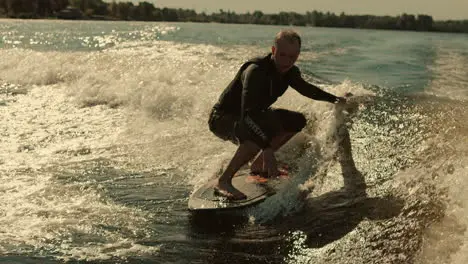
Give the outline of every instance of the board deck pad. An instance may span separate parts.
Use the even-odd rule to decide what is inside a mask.
[[[236,174],[232,181],[233,186],[239,190],[247,196],[247,198],[242,200],[229,200],[222,196],[216,194],[214,188],[217,182],[215,178],[198,189],[190,196],[188,204],[189,210],[214,210],[233,209],[240,208],[256,204],[264,200],[268,197],[276,193],[275,188],[273,187],[278,180],[272,179],[268,179],[258,176],[251,175],[248,170],[243,170]]]

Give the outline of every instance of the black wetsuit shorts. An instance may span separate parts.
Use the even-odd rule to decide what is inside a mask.
[[[230,141],[235,144],[239,144],[246,140],[255,141],[254,136],[246,127],[242,125],[241,118],[238,116],[226,113],[219,109],[213,108],[210,114],[208,123],[210,131],[211,131],[218,137],[224,140]],[[280,134],[282,132],[292,132],[296,133],[302,130],[306,124],[306,119],[303,114],[285,109],[273,108],[269,108],[261,112],[262,118],[258,119],[261,123],[262,127],[269,127],[273,137]]]

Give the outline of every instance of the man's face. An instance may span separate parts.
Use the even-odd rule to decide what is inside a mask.
[[[300,53],[300,49],[298,41],[291,42],[284,39],[280,39],[277,44],[277,45],[272,47],[272,56],[275,63],[276,68],[278,72],[283,73],[287,72],[295,63]]]

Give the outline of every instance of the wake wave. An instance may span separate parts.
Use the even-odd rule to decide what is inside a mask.
[[[288,143],[278,154],[278,158],[290,163],[297,168],[291,181],[282,191],[248,212],[248,224],[231,236],[229,242],[242,252],[275,250],[279,244],[290,254],[286,260],[292,263],[308,263],[310,259],[317,259],[318,263],[339,263],[344,254],[358,264],[381,258],[398,263],[417,261],[430,264],[431,253],[444,251],[435,242],[440,235],[453,227],[462,231],[466,225],[464,217],[465,207],[460,198],[466,151],[461,143],[466,141],[464,121],[467,112],[461,103],[449,108],[433,98],[413,96],[407,97],[381,92],[377,94],[367,87],[349,80],[337,84],[308,75],[304,76],[333,94],[342,95],[349,92],[354,94],[347,109],[337,109],[334,105],[305,98],[290,89],[278,101],[275,106],[303,112],[309,121],[305,129]],[[2,156],[2,171],[19,173],[24,181],[12,182],[11,190],[32,184],[34,177],[16,168],[37,168],[74,161],[80,163],[102,156],[118,159],[129,166],[171,168],[163,173],[172,191],[188,188],[189,192],[215,175],[222,161],[231,158],[236,147],[218,139],[208,131],[206,122],[209,111],[242,62],[256,52],[255,48],[237,47],[221,48],[208,45],[177,44],[170,42],[159,42],[150,46],[140,45],[117,46],[98,52],[44,52],[15,49],[0,51],[2,56],[0,76],[2,83],[0,95],[13,101],[4,101],[9,116],[19,116],[18,120],[10,119],[10,127],[1,128],[9,135],[21,134],[21,144],[12,136],[7,137],[4,148],[10,157]],[[103,221],[100,227],[88,223],[97,221],[94,214],[82,213],[88,217],[82,224],[85,235],[108,234],[113,238],[99,248],[72,244],[58,253],[60,258],[77,259],[82,254],[87,259],[104,259],[116,255],[157,253],[159,246],[146,247],[124,234],[105,230],[107,225],[130,230],[146,230],[149,224],[144,220],[148,215],[137,210],[104,201],[90,202],[101,194],[94,187],[84,196],[75,190],[79,184],[74,183],[64,188],[46,173],[39,173],[50,190],[40,183],[35,190],[25,189],[16,196],[19,202],[33,196],[32,203],[40,203],[44,193],[53,193],[58,196],[46,200],[53,204],[24,209],[36,216],[19,223],[33,230],[41,229],[54,249],[59,238],[53,231],[60,217],[59,227],[73,235],[82,231],[68,228],[63,210],[77,208],[99,209],[100,215],[122,220],[116,225]],[[453,255],[443,257],[446,262],[451,258],[458,264],[465,257],[460,243],[464,237],[453,233],[447,242]],[[40,248],[46,246],[27,232],[15,237],[16,243]],[[207,241],[197,237],[198,229],[192,235],[208,248],[219,242],[215,239]],[[38,224],[43,214],[50,214],[56,219]],[[179,237],[165,239],[173,243],[191,243]],[[12,219],[2,218],[6,226],[16,229]],[[9,211],[18,210],[22,205],[11,201]],[[4,244],[3,249],[10,253],[12,244]],[[453,208],[455,213],[448,215],[445,208]],[[130,222],[137,223],[137,227],[128,226]],[[5,173],[5,182],[12,179]],[[443,200],[444,195],[454,200]],[[125,180],[134,178],[122,175]],[[438,164],[434,169],[428,164]],[[441,186],[448,186],[446,193]],[[151,192],[141,194],[150,196]]]

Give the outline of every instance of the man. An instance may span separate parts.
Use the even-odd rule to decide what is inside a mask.
[[[302,79],[299,69],[294,64],[299,56],[301,45],[301,38],[294,30],[282,30],[276,36],[274,46],[270,47],[272,52],[265,57],[250,60],[243,64],[233,80],[226,88],[213,108],[208,122],[210,130],[217,136],[225,140],[229,140],[239,145],[237,151],[218,181],[215,190],[218,194],[232,200],[239,200],[246,199],[246,195],[235,188],[232,184],[232,178],[239,169],[255,157],[261,149],[261,154],[251,163],[251,171],[270,177],[277,177],[279,173],[274,153],[306,125],[306,120],[303,114],[283,109],[275,109],[269,108],[286,90],[290,86],[303,95],[312,99],[326,101],[333,103],[346,103],[346,98],[337,97],[324,91]]]

